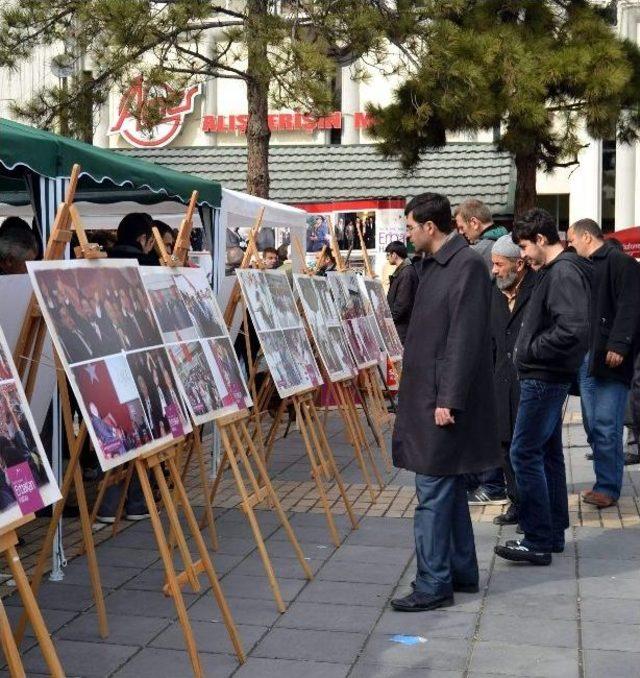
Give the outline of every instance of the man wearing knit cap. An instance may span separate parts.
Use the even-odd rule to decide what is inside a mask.
[[[511,504],[505,513],[494,517],[494,523],[500,525],[518,524],[517,494],[515,476],[509,454],[511,442],[520,396],[520,390],[517,372],[513,359],[513,353],[523,315],[535,282],[535,273],[527,267],[525,262],[521,257],[519,246],[514,243],[510,235],[504,235],[495,242],[492,249],[492,274],[494,278],[491,306],[491,324],[494,367],[494,379],[497,409],[499,438],[503,456],[503,468],[507,491]]]

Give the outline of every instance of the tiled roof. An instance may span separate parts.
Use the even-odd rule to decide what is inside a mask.
[[[509,153],[497,150],[492,144],[473,142],[456,142],[424,155],[415,172],[404,174],[396,160],[385,160],[377,151],[375,145],[276,145],[270,147],[270,199],[291,204],[361,199],[408,198],[425,191],[445,193],[454,205],[466,197],[476,197],[486,202],[495,214],[512,214],[515,179],[514,164]],[[149,149],[131,149],[126,152],[174,169],[219,181],[224,187],[241,191],[246,189],[246,146],[208,146],[196,147]]]

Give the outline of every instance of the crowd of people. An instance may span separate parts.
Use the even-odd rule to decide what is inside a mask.
[[[551,565],[554,553],[563,552],[569,515],[562,433],[563,411],[568,394],[580,395],[584,424],[593,459],[594,486],[582,494],[581,500],[602,509],[615,505],[621,493],[624,467],[623,428],[634,418],[624,413],[639,400],[632,386],[640,380],[638,353],[640,326],[640,266],[613,241],[605,238],[597,222],[586,218],[571,224],[564,244],[553,217],[543,209],[532,209],[515,221],[511,232],[494,224],[489,208],[478,200],[465,200],[453,213],[447,197],[429,192],[412,199],[406,207],[407,234],[416,254],[410,262],[403,243],[391,243],[386,250],[390,261],[397,265],[389,291],[389,303],[404,342],[403,374],[393,438],[394,465],[415,472],[418,503],[414,518],[417,570],[411,593],[390,603],[398,611],[422,611],[452,605],[455,591],[478,591],[478,570],[469,503],[511,503],[493,522],[515,525],[522,536],[494,547],[496,555],[507,560],[539,566]]]

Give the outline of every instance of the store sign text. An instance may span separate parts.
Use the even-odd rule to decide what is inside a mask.
[[[317,117],[310,115],[298,113],[273,113],[268,115],[269,128],[273,132],[304,131],[309,132],[320,130],[341,129],[343,124],[343,114],[339,110],[327,116]],[[233,114],[229,115],[204,115],[202,123],[202,128],[205,133],[246,133],[248,118],[248,114]],[[364,112],[355,112],[354,117],[354,124],[356,129],[365,129],[372,125],[373,119]]]

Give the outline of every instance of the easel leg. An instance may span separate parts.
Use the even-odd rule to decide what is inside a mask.
[[[134,470],[133,464],[129,463],[126,476],[120,495],[117,508],[114,522],[112,528],[112,536],[115,537],[117,533],[124,514],[125,506],[130,485]]]
[[[203,673],[193,633],[180,587],[178,583],[171,555],[150,484],[145,463],[140,459],[135,459],[135,466],[147,505],[156,539],[165,570],[168,586],[172,596],[183,632],[187,649],[195,676],[201,678]],[[175,510],[169,501],[169,505],[165,507],[168,513]],[[162,483],[167,484],[162,473]]]
[[[283,399],[280,404],[276,413],[276,416],[270,428],[265,445],[265,462],[268,466],[270,462],[277,432],[279,426],[287,404],[287,399]]]
[[[4,605],[0,599],[0,636],[3,650],[8,666],[11,678],[26,678],[26,676],[20,655],[13,635],[12,635],[10,623]]]
[[[324,487],[323,472],[316,459],[314,449],[310,441],[307,428],[307,424],[302,414],[302,404],[298,398],[294,396],[293,401],[298,419],[300,431],[302,436],[310,463],[312,475],[314,479],[323,508],[332,540],[336,547],[340,546],[340,540],[339,535]]]
[[[233,435],[235,423],[232,423],[220,428],[223,445],[227,453],[227,457],[241,498],[241,506],[248,520],[273,593],[278,611],[282,614],[286,609],[280,590],[262,535],[259,525],[257,520],[236,460],[236,454],[241,456],[244,452],[238,438],[237,434],[233,436],[236,447],[235,451],[226,429],[230,429]],[[254,491],[259,491],[259,487],[254,487]]]
[[[245,655],[236,626],[223,593],[216,573],[192,509],[190,505],[183,485],[180,480],[178,470],[173,459],[169,459],[168,463],[170,472],[177,486],[180,499],[188,524],[194,538],[202,562],[209,579],[217,603],[240,664],[245,662]]]
[[[277,495],[272,485],[266,468],[260,456],[256,454],[256,451],[244,421],[240,422],[240,429],[250,453],[253,455],[262,483],[267,489],[272,500],[273,506],[288,537],[293,547],[297,557],[307,579],[309,580],[313,579],[313,574],[305,558],[296,536],[280,503]],[[241,441],[238,439],[236,444],[241,445]],[[234,436],[238,435],[234,429]]]
[[[197,457],[202,488],[202,492],[204,503],[204,516],[208,529],[212,547],[214,551],[218,549],[218,541],[213,512],[212,508],[212,504],[208,499],[209,492],[207,475],[204,455],[199,428],[194,425],[193,434],[193,441],[194,451]]]
[[[65,674],[57,655],[55,648],[45,624],[40,610],[37,604],[15,547],[11,546],[6,553],[8,563],[14,580],[25,610],[40,646],[42,653],[50,673],[55,678],[63,678]],[[9,633],[12,643],[14,638]],[[14,642],[13,647],[16,647]]]
[[[338,487],[353,528],[358,529],[358,521],[355,515],[350,501],[348,498],[341,475],[334,458],[333,453],[327,439],[319,418],[313,399],[309,398],[308,402],[309,412],[309,418],[312,430],[317,429],[333,477]]]

